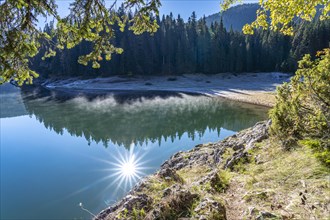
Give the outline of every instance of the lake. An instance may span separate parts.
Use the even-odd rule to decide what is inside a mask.
[[[121,94],[94,96],[62,96],[50,91],[33,90],[28,92],[16,91],[9,94],[1,91],[1,219],[80,219],[93,218],[89,212],[96,214],[103,209],[119,200],[144,176],[154,173],[164,161],[176,152],[189,150],[198,144],[218,141],[267,118],[267,108],[204,96],[175,93]]]

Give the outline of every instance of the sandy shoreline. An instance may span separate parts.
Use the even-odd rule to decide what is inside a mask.
[[[64,91],[82,93],[105,94],[123,92],[127,93],[146,92],[178,92],[194,94],[198,94],[217,97],[221,97],[233,100],[270,107],[274,105],[275,101],[275,93],[276,87],[289,79],[291,75],[283,73],[253,73],[235,74],[226,73],[222,74],[209,75],[201,74],[186,74],[179,76],[152,76],[148,77],[142,76],[128,77],[112,76],[114,77],[89,79],[86,80],[75,78],[55,80],[46,80],[41,85],[50,90],[60,90]]]
[[[238,91],[240,92],[239,94],[234,92],[224,92],[218,96],[231,100],[258,105],[270,107],[273,107],[275,104],[275,97],[276,93],[275,90],[271,92],[255,91],[251,90],[249,91]]]

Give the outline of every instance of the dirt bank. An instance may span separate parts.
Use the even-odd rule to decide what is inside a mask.
[[[143,76],[125,77],[116,76],[105,78],[86,79],[72,78],[68,79],[48,80],[42,83],[43,86],[52,90],[62,90],[95,93],[113,93],[117,92],[155,91],[163,91],[201,94],[211,96],[217,96],[239,101],[266,106],[274,106],[276,87],[289,79],[290,75],[282,73],[250,73],[238,74],[224,73],[222,74],[209,75],[201,74],[186,74],[179,76],[153,76],[147,77]]]
[[[158,219],[224,220],[251,219],[261,220],[266,219],[327,219],[330,207],[330,190],[328,169],[324,167],[312,156],[308,149],[298,148],[293,151],[285,151],[280,146],[279,141],[269,136],[268,132],[271,121],[258,123],[253,127],[240,132],[218,143],[211,143],[198,145],[190,151],[177,153],[164,163],[158,172],[144,179],[127,194],[122,200],[98,214],[95,220],[143,219],[147,220]]]

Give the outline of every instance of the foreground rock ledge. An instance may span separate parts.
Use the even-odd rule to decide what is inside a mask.
[[[248,152],[255,147],[255,143],[260,142],[268,137],[268,130],[270,125],[270,121],[260,122],[251,128],[242,131],[217,143],[204,144],[198,145],[190,151],[177,153],[168,160],[162,164],[160,170],[153,175],[149,176],[144,179],[129,192],[127,196],[117,203],[99,213],[94,220],[113,219],[215,219],[227,219],[226,214],[226,205],[221,196],[226,188],[226,179],[222,174],[223,170],[232,169],[237,163],[241,163],[248,156]]]

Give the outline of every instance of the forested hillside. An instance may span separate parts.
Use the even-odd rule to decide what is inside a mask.
[[[206,17],[206,22],[208,26],[215,22],[220,22],[221,18],[222,18],[224,26],[228,31],[231,28],[236,31],[241,31],[244,25],[253,22],[256,18],[256,14],[257,10],[261,7],[257,4],[242,4],[244,5],[239,5],[232,7],[225,11],[220,13],[221,12]]]
[[[211,23],[208,28],[206,17],[197,20],[195,13],[185,22],[179,15],[176,19],[171,15],[156,18],[160,27],[156,33],[152,36],[147,33],[140,35],[135,35],[126,27],[124,32],[120,32],[118,27],[114,44],[124,49],[123,55],[113,55],[111,62],[102,60],[106,57],[98,57],[102,67],[94,69],[90,66],[83,66],[77,62],[79,56],[89,53],[92,49],[91,43],[85,42],[70,50],[58,51],[56,57],[49,58],[42,61],[41,58],[45,52],[44,48],[33,60],[31,67],[44,77],[55,76],[79,76],[97,73],[93,76],[126,75],[132,75],[136,74],[145,75],[165,74],[202,73],[210,74],[228,72],[252,72],[275,71],[294,72],[297,67],[297,61],[306,53],[315,54],[319,50],[329,45],[330,33],[330,20],[325,21],[303,22],[297,24],[294,37],[285,36],[277,32],[259,30],[253,35],[245,35],[238,31],[226,28],[223,21]],[[51,32],[54,27],[51,23],[45,27],[44,31]],[[127,16],[132,17],[132,13]]]

